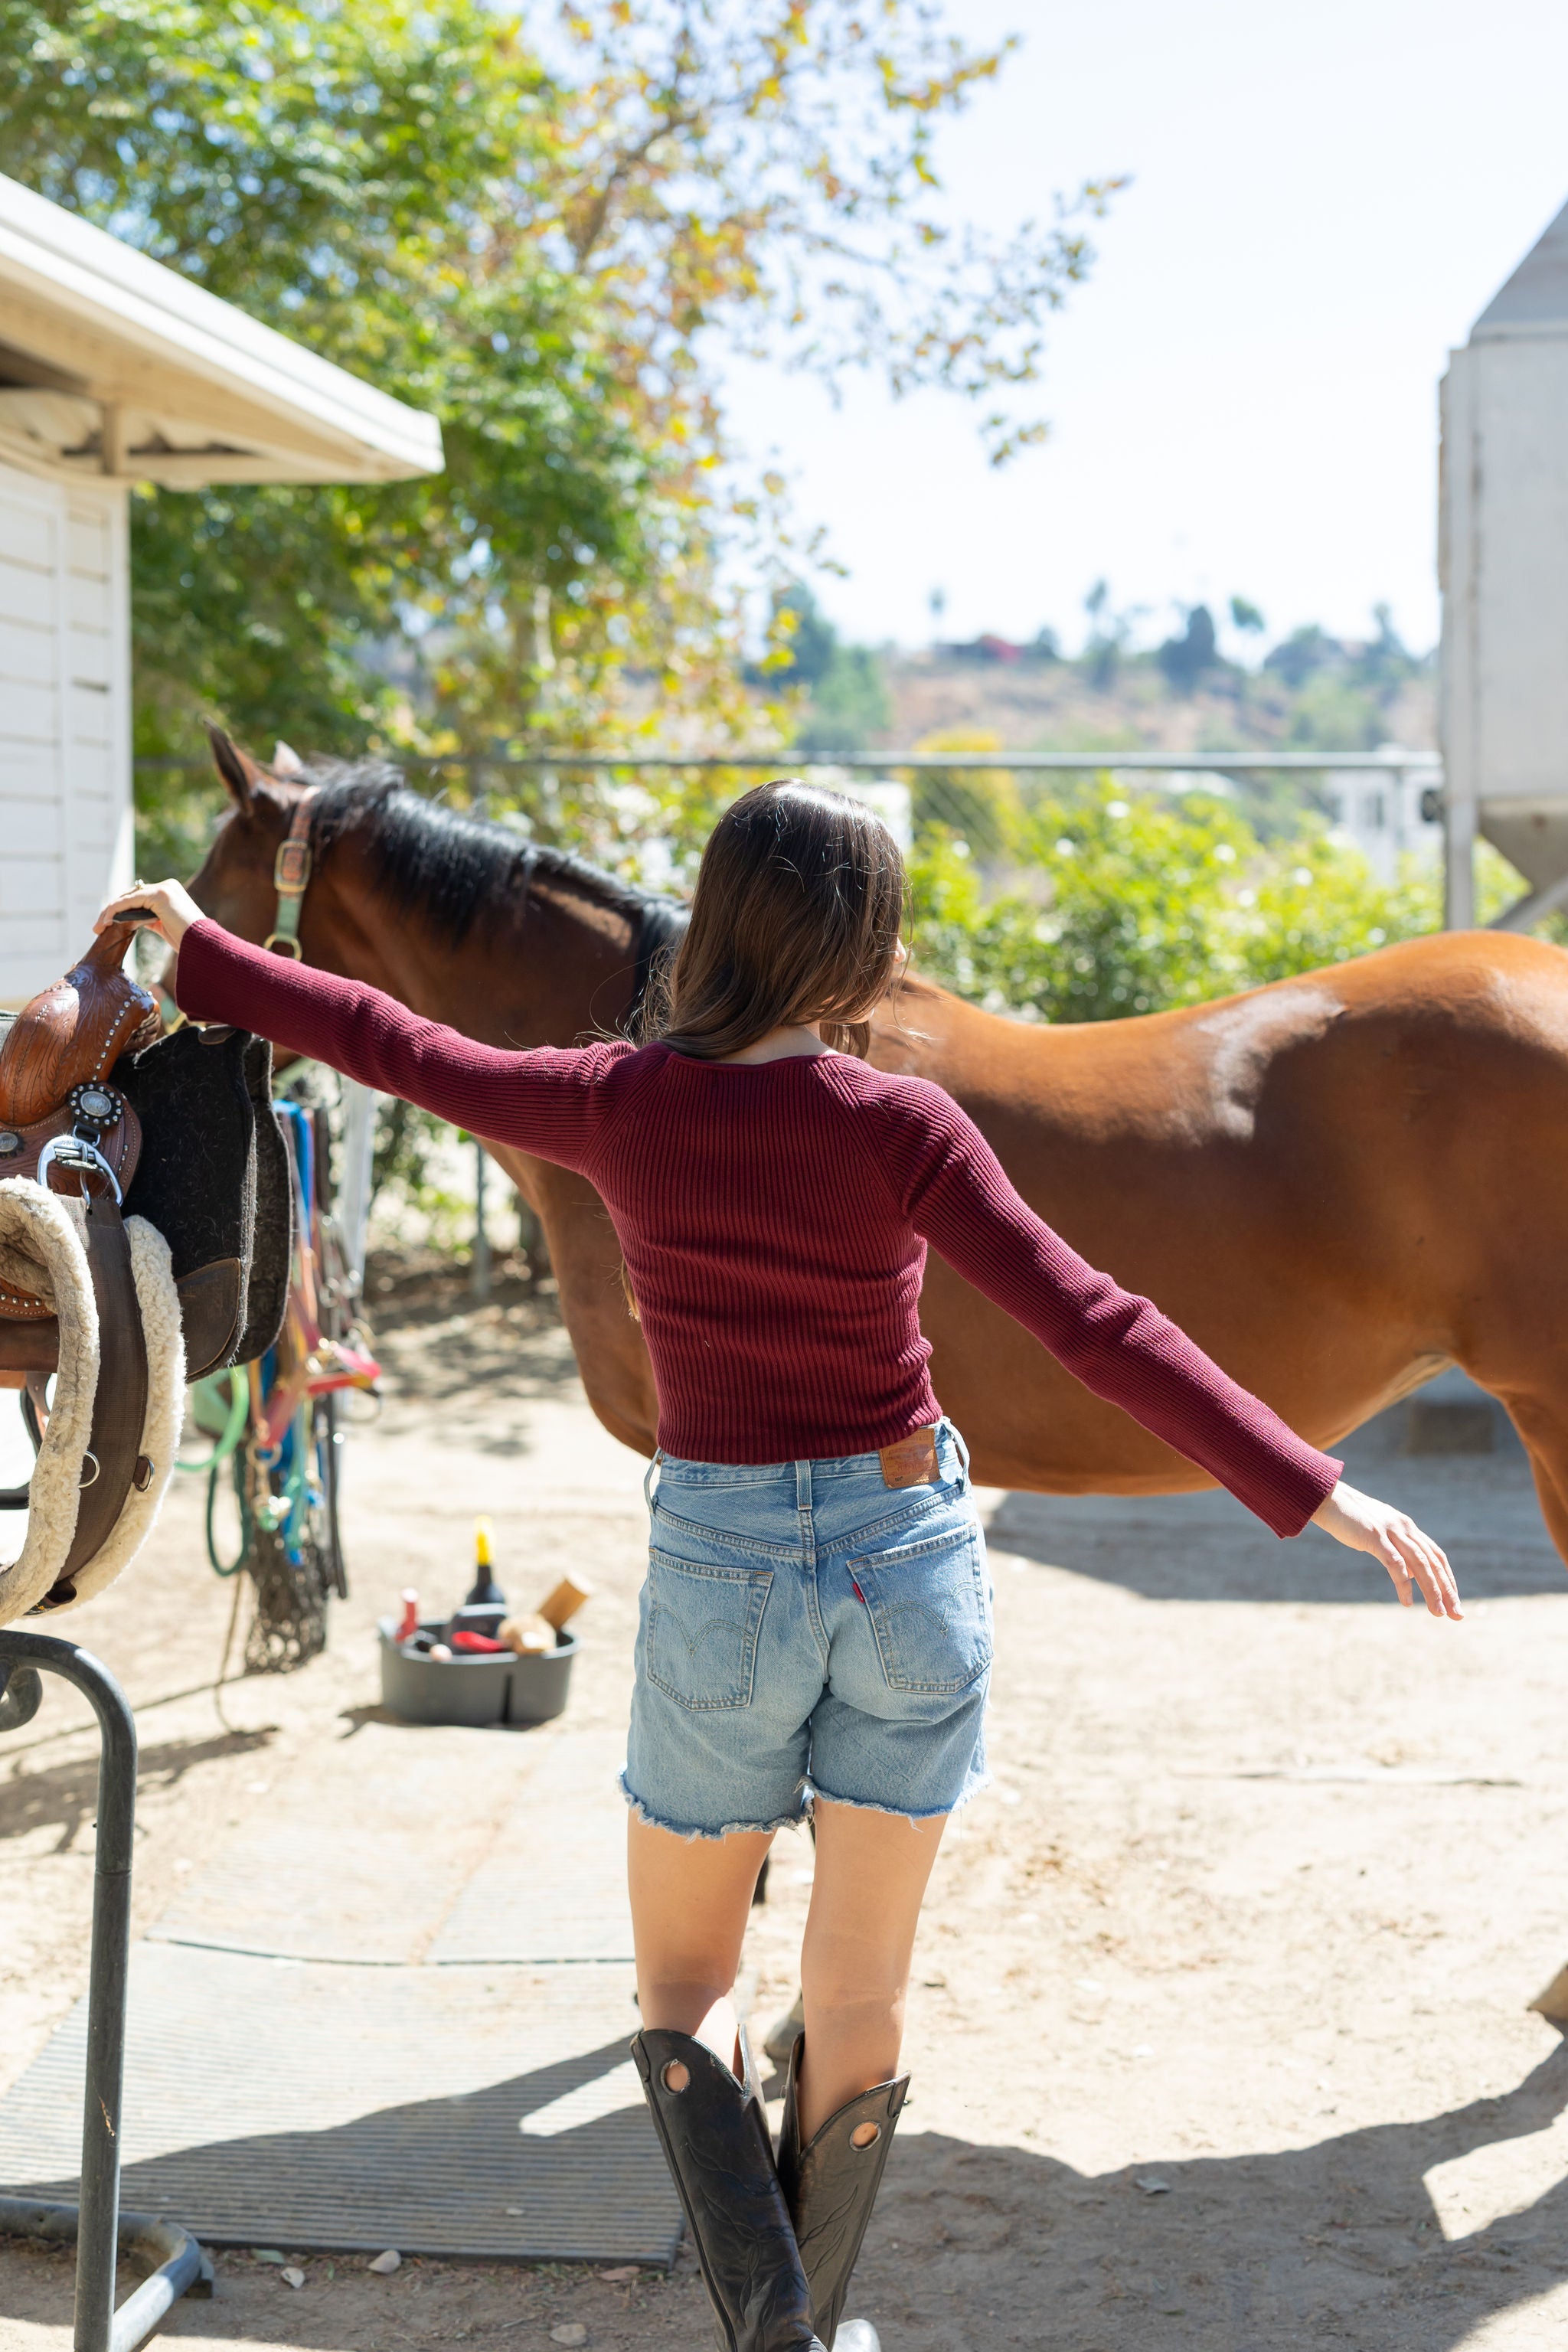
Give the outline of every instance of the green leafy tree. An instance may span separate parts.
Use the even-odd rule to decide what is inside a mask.
[[[883,732],[890,723],[891,708],[879,657],[872,648],[845,643],[806,584],[794,580],[779,591],[773,599],[771,648],[768,657],[750,674],[784,693],[795,692],[790,749],[819,758],[862,749],[870,736]]]
[[[834,752],[853,752],[864,750],[872,737],[886,734],[891,720],[891,707],[879,657],[872,647],[836,643],[829,665],[814,692],[805,713],[795,730],[792,747],[807,755],[831,758]]]
[[[981,403],[986,444],[1001,458],[1036,428],[1018,405],[1039,372],[1042,322],[1090,263],[1085,224],[1106,202],[1110,183],[998,243],[944,216],[933,154],[935,126],[1000,70],[1006,49],[972,46],[949,30],[934,0],[765,0],[760,8],[731,0],[582,0],[549,22],[462,0],[0,0],[0,129],[7,171],[442,421],[448,467],[436,481],[332,491],[258,488],[139,495],[133,521],[138,749],[155,754],[193,749],[199,712],[213,708],[263,748],[276,732],[306,748],[490,751],[637,737],[747,745],[775,724],[742,690],[740,614],[719,583],[721,554],[776,537],[778,484],[731,494],[712,356],[720,336],[826,373],[877,363],[900,392],[937,383]],[[615,829],[587,790],[528,801],[535,823],[579,823],[601,849]],[[151,814],[176,834],[198,803],[183,782]]]
[[[1187,611],[1182,634],[1165,640],[1157,650],[1156,658],[1169,683],[1179,694],[1191,695],[1207,671],[1213,669],[1217,658],[1216,631],[1208,606],[1199,604]]]

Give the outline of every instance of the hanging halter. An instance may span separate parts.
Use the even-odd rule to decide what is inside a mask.
[[[301,961],[303,952],[299,935],[303,902],[312,871],[313,856],[310,836],[311,807],[318,787],[305,791],[296,806],[288,833],[279,846],[275,858],[274,881],[277,898],[274,926],[264,942],[265,949]]]

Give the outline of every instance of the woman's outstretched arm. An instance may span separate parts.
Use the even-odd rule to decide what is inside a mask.
[[[169,882],[121,894],[103,908],[94,928],[102,931],[125,908],[148,908],[157,915],[157,931],[180,950],[175,989],[181,1010],[199,1020],[233,1023],[328,1065],[372,1087],[404,1098],[477,1134],[578,1170],[587,1167],[605,1113],[603,1078],[631,1049],[618,1045],[515,1052],[487,1046],[439,1024],[422,1019],[374,987],[318,971],[239,940],[202,914],[181,884]]]
[[[1261,1401],[1233,1381],[1156,1306],[1090,1265],[1023,1202],[973,1122],[938,1087],[902,1081],[882,1097],[879,1129],[883,1164],[913,1225],[954,1269],[1034,1334],[1079,1380],[1205,1469],[1281,1537],[1294,1536],[1314,1520],[1337,1539],[1382,1560],[1406,1604],[1414,1580],[1435,1615],[1458,1617],[1458,1598],[1446,1556],[1404,1515],[1343,1484],[1341,1462],[1306,1443]]]

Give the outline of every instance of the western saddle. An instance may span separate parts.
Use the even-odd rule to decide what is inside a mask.
[[[287,1291],[289,1216],[286,1159],[270,1105],[270,1048],[241,1031],[183,1029],[164,1038],[153,998],[121,968],[135,926],[109,928],[77,965],[14,1016],[0,1014],[0,1198],[13,1181],[66,1197],[84,1249],[98,1319],[98,1375],[75,1533],[52,1591],[34,1606],[61,1605],[77,1597],[74,1580],[104,1545],[131,1494],[164,1483],[172,1464],[152,1462],[142,1450],[149,1403],[149,1358],[126,1219],[142,1216],[167,1244],[188,1380],[263,1353],[276,1339]],[[47,1428],[49,1383],[69,1342],[52,1297],[28,1287],[12,1258],[0,1267],[0,1387],[18,1389],[35,1448]],[[0,1492],[0,1509],[28,1507],[28,1487]]]

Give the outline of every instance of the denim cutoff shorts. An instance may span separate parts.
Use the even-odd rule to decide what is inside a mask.
[[[686,1837],[795,1825],[816,1797],[919,1819],[945,1815],[984,1785],[984,1719],[993,1652],[992,1588],[962,1437],[945,1420],[937,1433],[938,1481],[914,1488],[888,1488],[877,1453],[763,1465],[707,1464],[658,1456],[647,1475],[652,1541],[643,1591],[624,1793],[641,1819]]]

